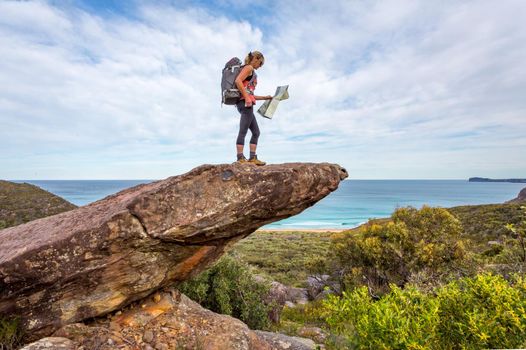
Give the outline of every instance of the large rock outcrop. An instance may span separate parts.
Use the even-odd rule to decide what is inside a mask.
[[[62,326],[109,313],[146,296],[158,289],[184,280],[204,269],[220,257],[229,246],[265,224],[294,215],[311,206],[337,188],[340,181],[348,176],[346,171],[337,165],[294,163],[261,167],[246,165],[203,165],[183,175],[128,189],[81,208],[0,231],[0,315],[17,315],[21,318],[27,331],[33,339],[50,334]]]

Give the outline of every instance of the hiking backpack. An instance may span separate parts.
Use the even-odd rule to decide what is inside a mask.
[[[237,88],[235,84],[235,80],[241,70],[242,66],[242,62],[238,57],[234,57],[228,61],[222,71],[221,89],[222,91],[222,104],[230,105],[234,105],[240,100],[241,94]]]
[[[242,96],[241,92],[240,92],[235,84],[235,80],[244,66],[241,61],[238,57],[234,57],[228,61],[222,71],[221,89],[222,91],[222,104],[231,105],[237,104]],[[251,81],[253,80],[256,75],[254,71]]]

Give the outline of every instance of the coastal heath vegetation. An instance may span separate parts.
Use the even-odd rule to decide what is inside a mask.
[[[381,224],[368,224],[356,233],[343,234],[333,240],[333,251],[339,267],[343,289],[351,289],[364,285],[368,287],[370,293],[377,296],[388,292],[392,284],[401,287],[410,282],[422,285],[435,285],[454,277],[461,277],[472,273],[473,259],[466,247],[469,243],[462,235],[462,226],[459,220],[445,209],[424,206],[419,210],[409,207],[396,209],[389,222]]]
[[[520,206],[523,211],[519,225],[516,225],[512,223],[507,223],[506,227],[512,234],[512,239],[506,242],[511,245],[510,250],[512,259],[511,263],[518,263],[522,265],[526,264],[526,206]]]
[[[450,208],[398,208],[389,219],[373,220],[359,228],[340,233],[258,232],[238,243],[230,254],[222,258],[215,267],[183,285],[182,291],[212,310],[238,316],[253,328],[268,328],[291,335],[298,335],[304,326],[317,327],[327,334],[324,343],[327,349],[386,349],[399,348],[422,349],[464,349],[525,347],[526,342],[526,285],[524,278],[524,258],[526,223],[526,210],[520,206],[507,204]],[[250,293],[251,299],[247,302],[257,311],[256,316],[240,313],[238,303],[247,304],[246,300],[236,295],[236,290],[253,288],[254,273],[263,274],[272,279],[301,286],[306,276],[312,273],[331,274],[339,279],[341,292],[330,291],[325,299],[284,308],[279,323],[271,325],[265,315],[268,310],[264,285]],[[301,276],[294,279],[294,274],[287,274],[285,267],[297,272],[303,269]]]
[[[476,258],[482,270],[506,276],[510,276],[514,273],[524,274],[526,270],[526,206],[518,204],[503,204],[499,205],[464,206],[449,209],[449,211],[461,220],[465,236],[469,238],[471,243],[469,248]]]
[[[326,344],[328,349],[386,349],[399,348],[422,349],[467,349],[524,347],[526,343],[526,287],[524,277],[523,247],[526,228],[526,213],[515,205],[475,206],[449,209],[424,207],[419,210],[410,207],[397,209],[387,221],[372,221],[358,229],[337,234],[333,237],[331,250],[334,254],[327,256],[325,265],[334,268],[341,281],[343,293],[331,294],[323,301],[284,310],[278,329],[292,335],[303,325],[318,326],[328,333]],[[502,248],[494,255],[488,254],[487,248],[489,238]],[[475,223],[482,229],[478,235],[469,223]],[[482,223],[486,217],[491,218],[490,222]]]

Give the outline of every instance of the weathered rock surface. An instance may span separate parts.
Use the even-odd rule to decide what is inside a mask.
[[[310,339],[301,338],[297,337],[291,337],[278,333],[269,332],[263,331],[254,331],[258,336],[268,342],[273,350],[313,350],[316,348],[316,344]]]
[[[158,289],[184,280],[200,272],[220,257],[229,246],[265,224],[297,214],[335,190],[348,173],[340,167],[332,164],[291,163],[261,167],[246,165],[203,165],[183,175],[128,189],[81,208],[0,231],[0,315],[16,315],[21,317],[27,332],[35,338],[48,335],[62,326],[109,313],[146,296]]]
[[[305,326],[301,328],[297,331],[298,335],[305,338],[308,338],[318,343],[325,343],[326,339],[327,339],[327,335],[321,328],[309,326]]]
[[[515,204],[526,203],[526,188],[523,188],[519,193],[517,197],[511,200],[506,202],[507,203]]]
[[[18,225],[34,220],[68,211],[76,208],[76,206],[59,197],[40,188],[34,185],[26,183],[17,183],[0,180],[0,229]]]
[[[71,340],[79,347],[86,349],[108,350],[115,349],[133,350],[138,349],[186,349],[219,350],[223,349],[236,350],[314,349],[314,344],[311,340],[307,339],[251,330],[242,322],[229,316],[216,314],[202,307],[177,291],[173,290],[169,292],[159,292],[152,297],[132,305],[123,312],[87,325],[78,323],[64,326],[53,335]]]
[[[24,346],[21,350],[74,350],[78,349],[78,344],[69,339],[60,337],[47,337],[39,340],[33,343]]]

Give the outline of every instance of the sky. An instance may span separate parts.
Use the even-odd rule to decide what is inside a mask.
[[[236,158],[235,146],[240,116],[233,106],[221,106],[220,88],[221,68],[234,55],[243,59],[250,50],[260,50],[265,56],[265,64],[258,72],[257,95],[273,95],[277,86],[289,84],[289,99],[281,102],[273,119],[257,118],[261,131],[257,157],[270,163],[301,162],[335,162],[346,168],[351,179],[463,179],[474,176],[498,178],[526,177],[526,0],[450,0],[242,1],[238,0],[192,1],[118,1],[114,0],[14,1],[2,0],[0,4],[0,179],[160,179],[184,173],[201,164],[232,163]]]

